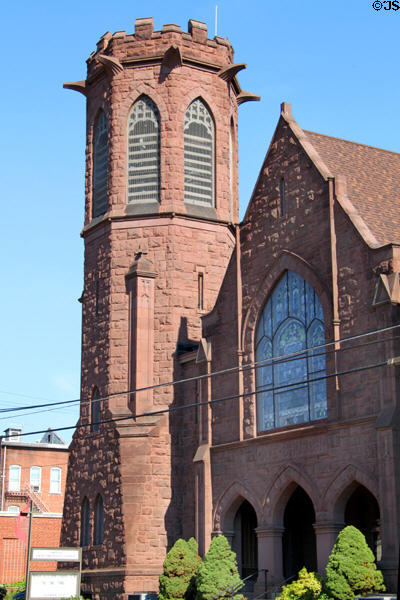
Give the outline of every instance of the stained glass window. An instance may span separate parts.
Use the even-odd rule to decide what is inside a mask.
[[[261,431],[298,424],[326,417],[326,380],[312,381],[326,374],[325,355],[322,348],[312,349],[325,343],[323,310],[317,295],[311,286],[297,274],[288,270],[279,281],[263,309],[256,332],[256,362],[265,361],[256,370],[256,378],[258,413],[258,429]]]
[[[133,106],[128,121],[128,173],[127,204],[160,201],[160,117],[158,109],[152,100],[146,96],[142,96]]]
[[[202,205],[214,205],[214,124],[210,113],[204,103],[198,98],[190,104],[185,113],[184,128],[184,201]]]

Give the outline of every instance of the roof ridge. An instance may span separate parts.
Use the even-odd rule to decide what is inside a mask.
[[[374,150],[378,150],[382,152],[385,152],[399,156],[400,156],[400,152],[397,152],[376,146],[372,146],[368,144],[364,144],[350,140],[346,139],[317,132],[303,129],[305,134],[312,134],[323,137],[341,141],[354,145],[370,148]]]

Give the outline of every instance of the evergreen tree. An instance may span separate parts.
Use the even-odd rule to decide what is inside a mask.
[[[235,553],[232,551],[227,540],[224,536],[213,537],[210,547],[198,571],[196,579],[196,587],[197,591],[196,600],[211,600],[219,596],[233,598],[233,600],[240,600],[244,597],[238,592],[242,586],[241,579],[238,572]]]
[[[336,600],[353,600],[354,594],[361,595],[385,590],[382,573],[376,568],[374,556],[367,544],[364,535],[356,528],[352,526],[347,526],[340,532],[330,555],[326,569],[326,578],[325,590],[326,594]]]
[[[187,542],[182,539],[178,539],[166,556],[163,566],[163,573],[159,579],[159,600],[176,600],[184,598],[190,600],[195,596],[194,585],[194,580],[200,564],[201,560],[197,552],[197,544],[193,537]]]

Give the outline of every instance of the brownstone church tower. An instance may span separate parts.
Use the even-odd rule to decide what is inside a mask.
[[[235,245],[235,229],[238,223],[237,120],[238,104],[259,97],[242,91],[236,77],[243,64],[234,64],[231,44],[224,38],[208,39],[206,24],[190,19],[188,34],[176,25],[165,25],[161,31],[154,31],[152,18],[136,19],[134,35],[122,31],[104,34],[88,60],[87,80],[65,84],[67,88],[81,92],[87,98],[86,197],[83,237],[85,242],[82,342],[81,407],[79,426],[72,441],[64,514],[62,544],[83,546],[83,593],[104,598],[156,588],[166,549],[180,536],[196,534],[203,552],[210,538],[211,524],[195,518],[195,503],[206,501],[207,460],[198,453],[198,479],[186,480],[184,448],[191,444],[195,450],[209,435],[208,409],[193,411],[192,430],[183,430],[179,411],[156,415],[155,411],[199,401],[202,385],[184,387],[168,385],[188,372],[188,363],[195,361],[201,335],[201,316],[213,308]],[[188,495],[186,487],[198,491]]]

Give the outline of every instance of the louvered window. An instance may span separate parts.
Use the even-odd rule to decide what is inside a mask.
[[[128,177],[127,200],[128,204],[146,202],[159,201],[160,191],[160,118],[158,109],[150,98],[143,96],[133,105],[128,122]]]
[[[208,110],[204,104],[200,99],[196,99],[189,106],[185,113],[184,134],[184,200],[188,202],[204,205],[214,205],[214,125],[213,120]]]
[[[93,140],[93,189],[92,212],[93,218],[101,215],[105,213],[107,209],[107,184],[108,162],[108,126],[106,117],[103,111],[99,115],[96,123]]]

